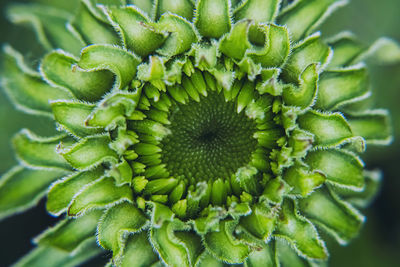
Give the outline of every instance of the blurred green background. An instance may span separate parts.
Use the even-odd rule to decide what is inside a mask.
[[[400,266],[400,180],[397,174],[400,158],[400,64],[388,66],[374,66],[370,68],[377,107],[389,108],[392,114],[395,136],[395,142],[388,148],[381,148],[369,147],[364,158],[368,169],[380,168],[384,174],[382,189],[376,200],[369,209],[363,212],[367,215],[367,221],[359,237],[346,247],[341,247],[326,236],[331,254],[330,266],[355,267],[389,267]],[[400,42],[400,0],[351,0],[349,5],[335,12],[322,27],[322,35],[328,37],[344,30],[349,30],[355,33],[363,42],[370,44],[381,36],[387,36]],[[0,222],[0,266],[8,266],[32,248],[31,239],[48,226],[53,224],[58,220],[47,215],[42,201],[38,207],[23,214],[12,217]],[[5,95],[1,90],[0,97],[0,175],[16,163],[12,150],[10,142],[11,137],[21,128],[29,128],[38,134],[47,133],[55,128],[48,119],[38,118],[21,113],[11,106]],[[19,51],[35,51],[25,55],[34,60],[34,55],[42,52],[40,46],[35,41],[35,36],[28,29],[13,26],[6,20],[5,7],[12,0],[0,0],[0,43],[12,43]],[[34,2],[52,2],[71,9],[75,7],[76,0],[38,0]],[[100,266],[105,260],[104,256],[101,260],[93,261],[84,266]],[[19,2],[33,2],[28,0]]]

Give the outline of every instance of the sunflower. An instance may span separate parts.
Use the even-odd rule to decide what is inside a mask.
[[[0,181],[0,218],[32,208],[42,197],[47,196],[47,211],[54,216],[63,216],[61,221],[35,238],[36,248],[18,262],[15,266],[72,266],[80,264],[106,250],[112,253],[109,266],[221,266],[233,264],[248,266],[319,266],[328,258],[328,252],[319,232],[324,231],[344,245],[358,234],[364,220],[357,208],[364,207],[376,193],[380,177],[378,173],[365,170],[360,157],[367,144],[386,145],[392,140],[388,111],[369,108],[370,93],[369,76],[363,60],[379,49],[395,45],[391,40],[382,39],[369,49],[363,46],[350,34],[344,33],[325,41],[317,29],[326,17],[346,1],[328,0],[281,1],[277,0],[157,0],[81,0],[74,15],[59,8],[35,4],[11,6],[8,11],[12,21],[30,23],[36,31],[38,39],[47,51],[36,70],[29,65],[18,51],[5,44],[2,84],[11,101],[24,112],[53,119],[58,131],[56,136],[40,137],[25,128],[14,137],[13,143],[19,164],[4,175]]]

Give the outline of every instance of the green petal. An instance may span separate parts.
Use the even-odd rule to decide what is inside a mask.
[[[25,63],[22,55],[10,46],[6,45],[3,48],[4,53],[3,68],[2,86],[5,90],[8,96],[17,108],[25,112],[34,114],[51,116],[51,109],[49,103],[49,101],[57,99],[71,99],[72,95],[69,91],[58,88],[54,88],[42,81],[40,74],[29,68]]]
[[[195,17],[195,25],[201,35],[205,37],[212,38],[220,38],[224,34],[230,31],[231,26],[230,1],[226,0],[198,0],[197,3]]]
[[[317,171],[309,171],[305,166],[296,165],[286,170],[283,176],[284,180],[291,186],[293,187],[292,194],[299,194],[304,197],[306,196],[322,185],[326,179],[324,175]]]
[[[290,41],[289,34],[286,28],[284,27],[273,24],[267,25],[260,25],[258,29],[265,37],[265,43],[260,47],[256,47],[248,52],[248,56],[256,63],[260,63],[263,67],[267,68],[274,67],[279,67],[285,62],[289,55],[290,49]]]
[[[100,218],[103,213],[103,210],[97,210],[75,219],[66,219],[60,222],[55,226],[47,230],[37,237],[35,238],[35,242],[40,246],[49,246],[58,248],[66,251],[71,252],[77,249],[83,242],[91,237],[95,234],[97,225]]]
[[[262,249],[256,250],[251,253],[246,261],[244,266],[247,267],[258,267],[262,266],[269,267],[276,267],[280,266],[277,258],[275,245],[275,241],[270,241],[270,242],[263,246]]]
[[[104,13],[98,9],[100,8],[94,6],[93,0],[87,0],[82,2],[74,18],[71,23],[72,27],[80,34],[82,39],[88,44],[119,44],[120,40],[117,34],[113,29],[109,22],[104,20],[102,14]]]
[[[158,261],[158,258],[154,252],[153,248],[150,244],[150,242],[147,237],[148,235],[147,231],[143,231],[143,232],[128,236],[121,261],[121,267],[141,267],[150,266],[154,263]]]
[[[298,106],[302,108],[307,108],[313,104],[315,100],[316,94],[317,96],[318,80],[319,76],[318,72],[318,68],[317,64],[311,64],[300,74],[299,83],[299,87],[293,86],[286,87],[283,91],[283,99],[285,104],[289,105]]]
[[[21,212],[37,204],[39,200],[43,197],[51,183],[69,173],[63,170],[36,170],[26,169],[18,165],[3,175],[0,180],[0,219],[16,213]]]
[[[162,204],[154,202],[147,202],[151,207],[152,208],[151,215],[151,224],[153,227],[160,228],[165,222],[172,221],[174,216],[174,214],[169,207],[166,206]]]
[[[154,0],[129,0],[129,2],[133,5],[134,5],[139,8],[143,11],[147,13],[148,16],[154,19],[153,17],[154,15],[154,6],[156,1]]]
[[[109,45],[94,45],[86,47],[82,50],[80,59],[78,65],[82,68],[88,71],[93,70],[108,70],[116,75],[116,81],[113,87],[117,89],[122,89],[126,87],[132,81],[136,74],[136,69],[139,64],[141,60],[135,55],[128,51],[118,47]]]
[[[42,168],[60,168],[70,170],[71,168],[69,165],[58,152],[58,147],[60,143],[64,142],[68,144],[72,141],[64,134],[52,137],[45,138],[37,136],[28,130],[23,128],[13,139],[13,145],[17,155],[18,159],[27,165]]]
[[[309,197],[299,200],[299,206],[302,214],[314,222],[333,236],[342,244],[346,244],[353,238],[358,235],[359,231],[364,220],[363,216],[359,214],[356,210],[347,203],[341,201],[326,189],[321,189],[311,194]]]
[[[234,221],[223,221],[219,223],[220,232],[211,232],[206,234],[203,241],[207,251],[218,259],[230,263],[241,263],[245,261],[250,252],[250,248],[246,245],[242,243],[233,236],[233,232],[235,227],[237,223]]]
[[[275,236],[282,238],[288,241],[296,250],[296,252],[306,258],[316,259],[320,259],[325,260],[328,256],[327,251],[323,242],[319,237],[317,232],[312,224],[307,220],[298,215],[298,212],[292,200],[285,200],[282,207],[281,215],[278,217],[279,221],[276,229],[274,233]]]
[[[308,165],[314,170],[318,170],[325,174],[328,182],[338,186],[350,188],[358,191],[362,189],[364,185],[363,168],[363,164],[359,158],[348,152],[337,150],[331,149],[323,150],[311,152],[308,154],[305,160]]]
[[[101,7],[103,6],[107,6],[118,7],[128,4],[126,0],[81,0],[87,7],[88,9],[92,14],[94,16],[98,19],[106,23],[110,22],[109,21],[106,14],[102,11]]]
[[[244,0],[240,5],[235,11],[234,14],[235,20],[238,21],[242,19],[249,19],[254,21],[257,23],[262,23],[273,22],[279,11],[280,4],[281,0]]]
[[[307,263],[307,260],[300,256],[298,254],[285,240],[281,240],[277,239],[275,242],[275,248],[277,253],[277,257],[281,266],[290,267],[323,267],[325,266],[320,264],[322,263],[326,261],[314,261],[319,263],[319,264],[313,265]]]
[[[298,123],[301,128],[312,133],[315,139],[315,145],[322,147],[330,147],[339,145],[347,140],[353,136],[352,130],[347,122],[343,116],[339,113],[326,114],[315,111],[310,111],[298,117]]]
[[[390,120],[390,116],[387,110],[371,110],[358,115],[348,116],[348,121],[352,130],[354,135],[361,136],[366,140],[367,144],[373,144],[386,145],[390,144],[393,138],[392,135],[392,124]]]
[[[307,35],[311,33],[337,8],[347,3],[347,1],[339,0],[299,0],[290,5],[281,12],[278,19],[279,24],[283,25],[287,25],[291,33],[293,41],[297,41]]]
[[[173,14],[163,14],[159,20],[157,24],[157,28],[164,32],[168,32],[169,36],[168,36],[163,44],[157,51],[159,53],[166,56],[171,57],[182,53],[190,49],[193,43],[197,42],[198,38],[194,29],[193,25],[189,22],[181,17]]]
[[[382,184],[382,174],[378,169],[373,171],[364,171],[365,182],[365,186],[362,191],[358,192],[344,188],[330,187],[330,191],[334,192],[340,196],[340,198],[353,205],[357,207],[363,208],[367,207],[376,196],[380,189]]]
[[[51,108],[52,108],[55,120],[62,126],[62,128],[74,135],[80,137],[84,137],[90,135],[98,134],[104,131],[102,128],[87,127],[85,124],[86,118],[90,115],[92,111],[96,106],[96,105],[81,102],[69,101],[62,101],[60,100],[51,102]]]
[[[67,25],[71,15],[63,10],[42,5],[32,4],[28,5],[12,5],[7,11],[11,20],[15,23],[23,23],[27,22],[31,24],[36,32],[39,40],[46,50],[51,50],[55,48],[60,48],[76,55],[78,55],[80,50],[84,45],[80,40],[73,35],[71,31],[68,30]]]
[[[311,64],[319,63],[319,69],[323,68],[328,61],[332,52],[331,48],[323,42],[319,33],[313,35],[308,37],[303,41],[296,45],[293,49],[288,60],[283,69],[282,76],[284,80],[293,83],[298,83],[301,73]]]
[[[105,9],[113,23],[115,27],[122,36],[126,48],[132,51],[136,54],[143,57],[152,53],[163,44],[165,38],[164,34],[160,32],[150,25],[148,18],[133,6],[127,6],[122,8],[115,8],[111,7]]]
[[[115,179],[116,183],[117,186],[121,186],[125,184],[131,184],[133,175],[133,171],[129,163],[123,159],[121,162],[111,167],[111,168],[107,173],[107,175],[112,177]]]
[[[121,257],[122,251],[124,249],[125,243],[124,236],[129,233],[135,233],[140,231],[146,226],[147,219],[141,211],[132,204],[127,202],[122,203],[112,207],[105,212],[98,226],[98,230],[97,235],[99,244],[106,249],[112,250],[114,258]]]
[[[141,90],[137,90],[133,92],[121,91],[117,91],[104,97],[104,98],[87,118],[85,122],[86,126],[97,127],[103,127],[108,130],[113,129],[118,125],[120,126],[124,126],[126,121],[126,117],[131,116],[139,102],[141,94]]]
[[[101,167],[94,170],[74,173],[55,183],[51,187],[48,193],[47,198],[47,203],[46,207],[49,212],[57,216],[64,212],[73,198],[82,188],[100,178],[103,174],[104,170]]]
[[[348,32],[343,32],[334,37],[327,43],[332,47],[334,52],[331,60],[328,66],[331,69],[348,66],[353,63],[356,58],[365,50],[365,46],[354,37],[354,35]]]
[[[160,18],[162,14],[169,12],[180,16],[190,21],[191,21],[193,17],[194,9],[193,2],[190,0],[158,0],[157,5],[157,18]]]
[[[249,20],[244,20],[238,22],[234,24],[232,29],[229,34],[225,35],[221,40],[219,46],[219,50],[223,53],[229,57],[234,58],[239,60],[242,59],[247,49],[251,47],[251,43],[248,39],[248,33],[249,29],[253,22]]]
[[[398,64],[400,61],[400,46],[398,42],[392,39],[386,37],[382,37],[375,41],[365,53],[360,55],[357,61],[365,60],[368,59],[372,59],[373,61],[383,65]]]
[[[250,215],[241,217],[240,224],[242,226],[253,235],[258,238],[263,240],[264,242],[268,242],[275,227],[275,219],[276,215],[273,210],[262,204],[259,204],[252,207],[252,212]]]
[[[67,162],[73,167],[79,170],[84,170],[98,165],[104,162],[117,162],[117,155],[108,145],[111,141],[109,136],[105,135],[100,135],[83,139],[71,147],[64,149],[61,153]]]
[[[95,242],[95,238],[89,240],[81,247],[77,253],[70,253],[56,248],[44,246],[40,246],[36,248],[31,251],[12,266],[19,267],[44,267],[42,266],[51,267],[71,267],[78,266],[82,264],[92,258],[100,254],[102,251]]]
[[[184,230],[180,228],[176,222],[168,222],[170,223],[165,223],[159,228],[152,228],[150,232],[150,239],[152,244],[159,254],[163,262],[169,266],[194,266],[202,250],[200,237],[193,233],[189,232],[176,232],[176,230]]]
[[[320,77],[318,95],[315,107],[327,110],[333,109],[341,105],[355,101],[369,95],[369,77],[366,68],[362,65],[358,65],[350,68],[332,71],[326,71],[322,73]]]
[[[115,186],[115,181],[111,178],[105,177],[87,186],[83,189],[75,196],[68,209],[68,216],[79,216],[83,214],[87,211],[93,209],[103,208],[114,205],[119,202],[126,201],[132,202],[133,198],[132,191],[130,187],[126,185],[119,187]]]
[[[41,67],[42,76],[45,78],[48,83],[57,87],[66,88],[70,90],[75,96],[82,100],[93,101],[99,100],[105,93],[111,89],[113,81],[112,73],[105,71],[99,71],[87,72],[77,67],[77,60],[61,51],[55,51],[45,56],[42,62]]]

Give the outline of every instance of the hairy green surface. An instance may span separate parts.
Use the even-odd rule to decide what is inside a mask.
[[[375,52],[397,46],[391,40],[383,39],[370,50],[358,47],[352,36],[342,34],[326,43],[315,30],[322,21],[342,1],[296,1],[290,5],[276,1],[179,1],[159,1],[152,6],[146,1],[131,1],[132,7],[124,1],[89,1],[83,1],[74,16],[55,7],[14,5],[9,10],[12,21],[32,23],[47,53],[40,62],[39,73],[29,67],[18,52],[5,45],[3,86],[10,99],[20,109],[28,113],[54,118],[61,133],[53,137],[39,137],[27,130],[21,131],[14,139],[14,146],[21,165],[8,172],[0,181],[0,218],[35,205],[48,186],[47,210],[54,215],[65,213],[69,217],[37,238],[38,248],[18,263],[23,266],[41,265],[48,255],[64,254],[52,265],[61,266],[82,262],[99,252],[78,254],[84,246],[93,246],[95,232],[99,244],[114,254],[110,264],[121,266],[213,266],[242,263],[247,266],[279,266],[320,265],[329,255],[317,231],[324,230],[342,244],[349,242],[358,232],[364,220],[355,207],[365,206],[374,195],[379,179],[365,171],[359,156],[368,144],[387,144],[392,140],[387,111],[365,109],[361,103],[369,97],[368,74],[362,61],[371,56],[386,56]],[[42,172],[48,175],[48,181],[36,178]]]

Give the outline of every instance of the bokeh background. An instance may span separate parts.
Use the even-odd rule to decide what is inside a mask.
[[[331,253],[330,266],[350,267],[393,267],[400,266],[400,178],[398,174],[400,169],[400,64],[385,66],[374,65],[370,67],[375,97],[377,106],[391,109],[395,140],[391,146],[387,148],[368,147],[366,155],[363,157],[369,169],[381,169],[384,174],[384,178],[381,190],[376,200],[367,210],[363,211],[367,215],[367,220],[359,237],[346,247],[341,247],[328,238],[328,246]],[[334,13],[321,28],[322,35],[328,37],[344,30],[349,30],[356,34],[365,44],[370,44],[380,36],[387,36],[400,42],[400,0],[350,0],[349,4]],[[0,267],[10,265],[33,247],[31,239],[47,227],[54,224],[58,220],[46,214],[43,200],[37,208],[32,209],[27,212],[7,219],[0,222]],[[0,175],[16,163],[9,140],[22,127],[31,129],[38,134],[44,134],[55,129],[48,119],[30,116],[17,111],[9,102],[3,91],[0,90]],[[5,7],[13,0],[0,0],[0,43],[11,43],[20,51],[33,51],[25,55],[34,61],[36,55],[42,53],[41,47],[36,43],[34,34],[27,28],[13,26],[6,20]],[[71,10],[75,8],[76,0],[19,0],[18,2],[52,2]],[[84,265],[85,266],[102,266],[106,260],[105,255]]]

